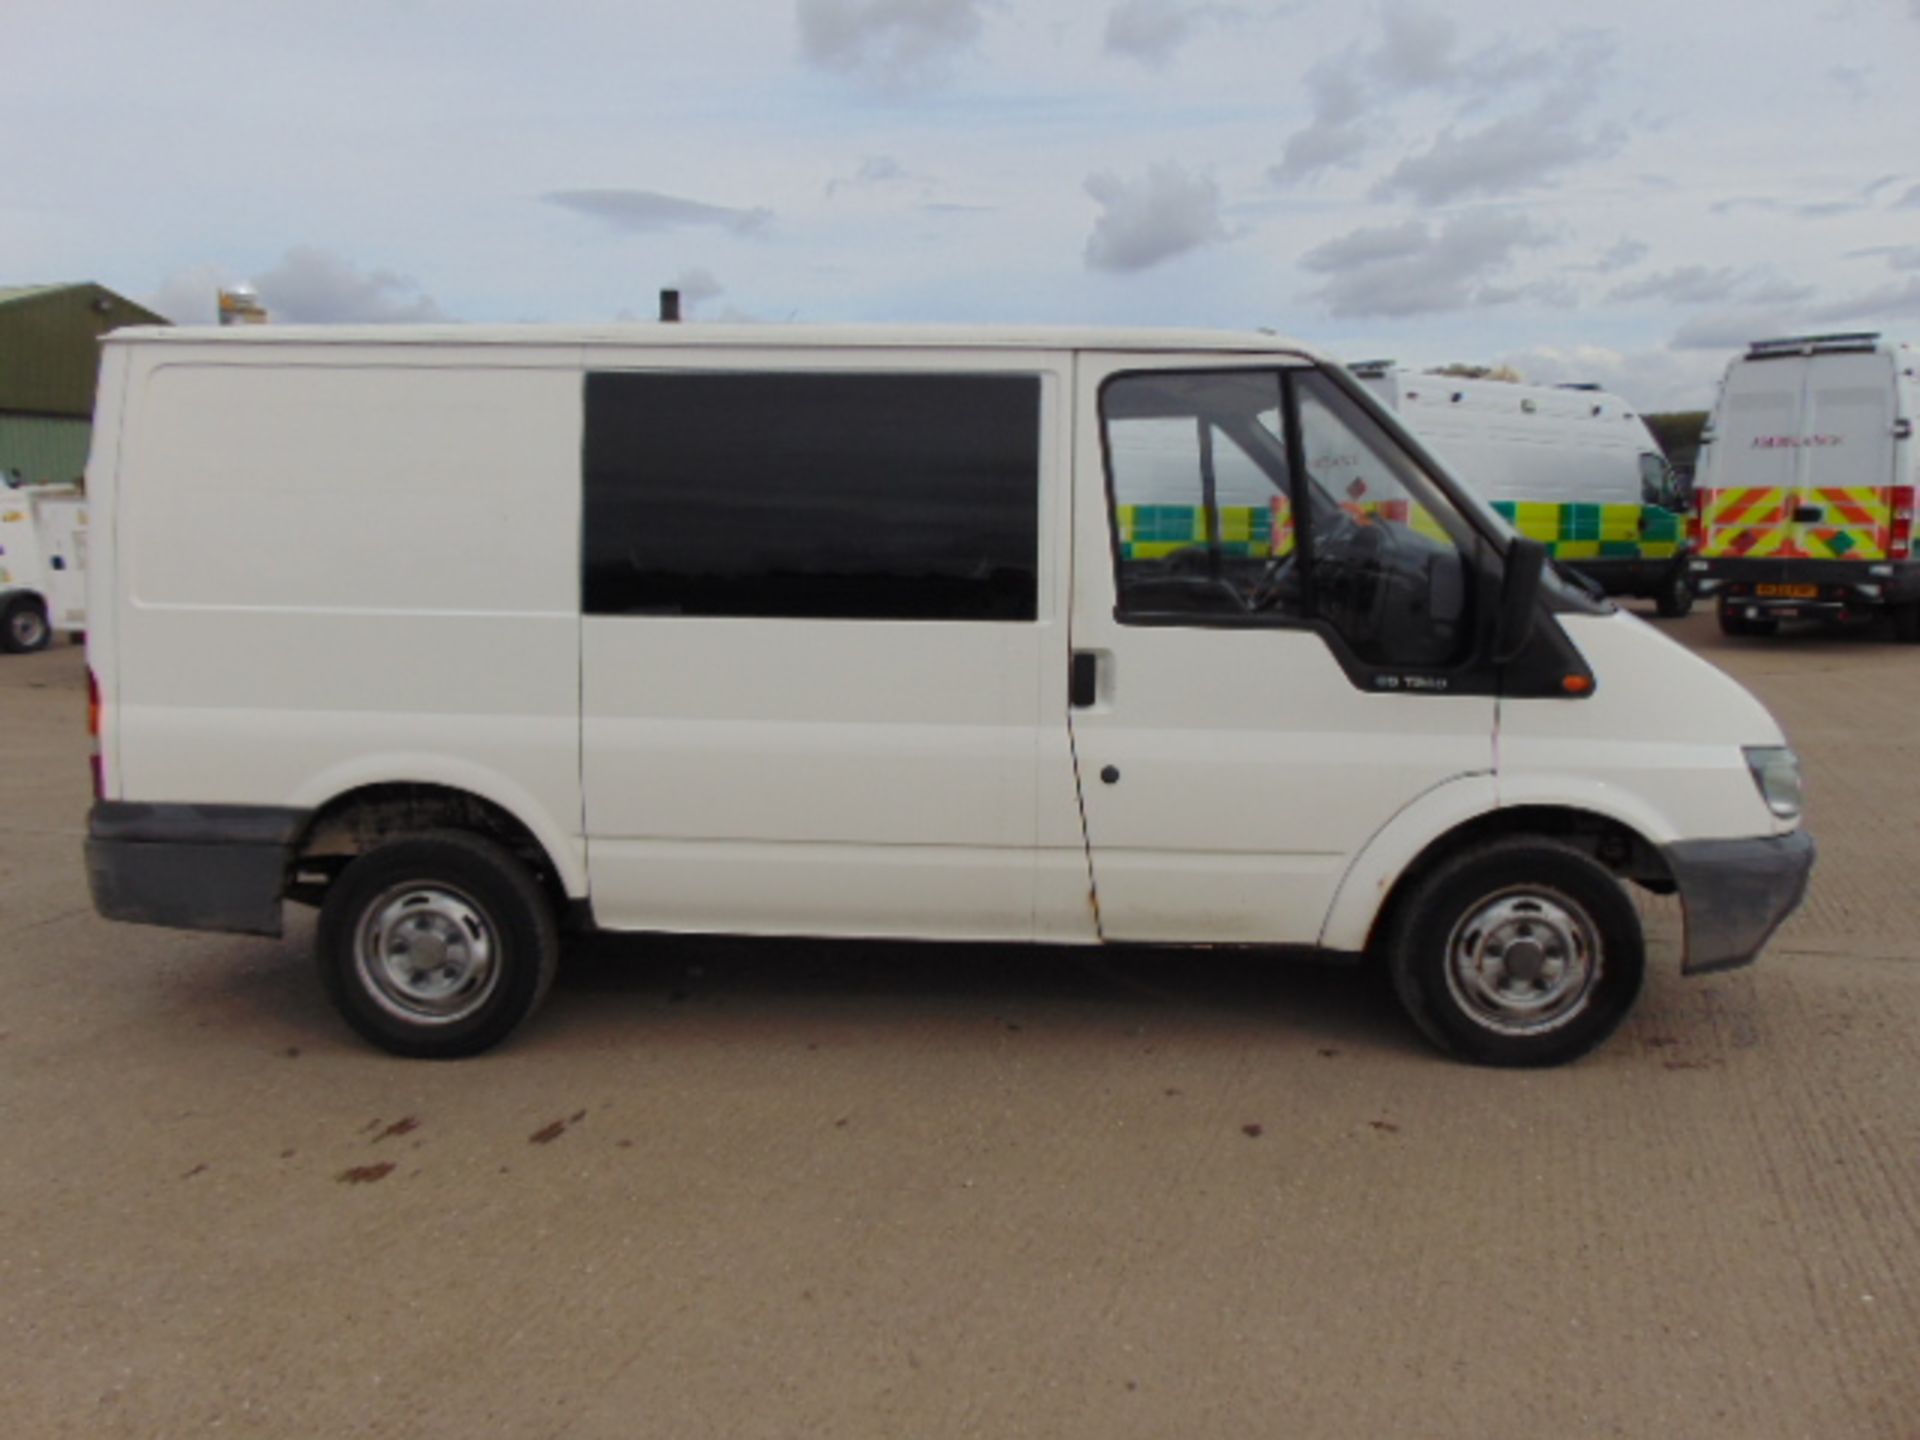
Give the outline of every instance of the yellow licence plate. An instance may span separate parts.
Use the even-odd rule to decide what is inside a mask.
[[[1810,584],[1758,584],[1755,588],[1755,595],[1762,598],[1791,598],[1812,599],[1818,597],[1819,586]]]

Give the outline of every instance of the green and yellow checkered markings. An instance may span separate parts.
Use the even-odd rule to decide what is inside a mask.
[[[1684,533],[1684,518],[1663,508],[1649,505],[1496,501],[1493,508],[1511,522],[1521,534],[1544,544],[1556,559],[1571,560],[1610,558],[1669,558],[1679,553]]]
[[[1205,507],[1184,505],[1117,505],[1116,514],[1120,552],[1124,559],[1143,560],[1159,558],[1186,549],[1209,544]],[[1289,508],[1282,501],[1270,506],[1225,506],[1217,508],[1220,548],[1225,554],[1260,558],[1289,555],[1295,546]]]
[[[1542,503],[1501,501],[1493,506],[1525,535],[1543,542],[1555,557],[1569,560],[1606,558],[1670,558],[1679,553],[1684,536],[1684,518],[1658,506]],[[1127,559],[1153,559],[1208,543],[1204,507],[1185,505],[1124,505],[1116,507],[1121,555]],[[1294,540],[1289,509],[1283,500],[1268,506],[1228,506],[1218,509],[1221,549],[1225,554],[1261,557],[1291,554]],[[1404,499],[1347,503],[1342,507],[1359,520],[1404,524],[1432,540],[1448,542],[1448,534],[1429,511]]]

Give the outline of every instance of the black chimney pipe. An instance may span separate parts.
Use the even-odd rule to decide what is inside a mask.
[[[659,293],[659,318],[662,323],[677,323],[681,320],[680,303],[680,292],[676,289],[662,289]]]

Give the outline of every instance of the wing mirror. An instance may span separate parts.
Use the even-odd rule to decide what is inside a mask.
[[[1541,541],[1517,535],[1509,543],[1498,601],[1491,657],[1493,664],[1503,665],[1512,661],[1522,652],[1531,636],[1536,618],[1540,584],[1547,557],[1547,548]]]

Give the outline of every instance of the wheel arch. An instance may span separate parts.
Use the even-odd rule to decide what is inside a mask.
[[[1671,893],[1675,882],[1659,847],[1669,836],[1653,816],[1628,813],[1625,806],[1593,803],[1593,797],[1533,797],[1502,805],[1494,776],[1465,777],[1428,792],[1377,833],[1349,868],[1340,885],[1322,931],[1321,946],[1335,951],[1366,952],[1391,916],[1396,903],[1444,858],[1472,845],[1508,836],[1535,835],[1560,840],[1588,853],[1616,875],[1659,893]]]
[[[387,841],[437,831],[456,830],[492,839],[525,863],[558,909],[585,897],[587,883],[576,852],[544,825],[494,796],[460,785],[418,780],[378,780],[358,784],[309,807],[312,812],[293,848],[291,897],[315,904],[348,861]]]

